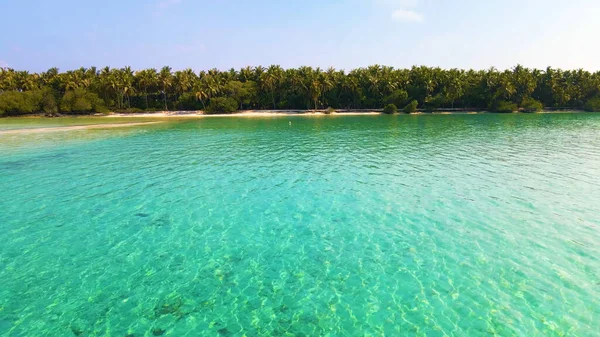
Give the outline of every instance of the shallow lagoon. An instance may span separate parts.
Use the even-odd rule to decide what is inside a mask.
[[[600,309],[600,114],[381,116],[307,116],[303,117],[171,119],[156,125],[0,137],[0,234],[0,336],[333,336],[598,336]],[[0,119],[0,128],[49,126],[47,120],[21,121]],[[82,121],[60,120],[51,123],[77,125]]]

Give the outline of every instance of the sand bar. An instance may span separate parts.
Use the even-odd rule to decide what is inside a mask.
[[[43,133],[49,132],[70,131],[77,130],[100,129],[127,127],[155,124],[162,123],[160,122],[137,122],[135,123],[118,123],[96,124],[87,125],[67,126],[54,127],[36,128],[19,129],[7,130],[0,130],[0,135],[26,134]]]

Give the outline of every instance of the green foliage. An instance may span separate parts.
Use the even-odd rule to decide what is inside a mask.
[[[96,106],[94,109],[96,114],[97,113],[106,114],[110,114],[111,112],[111,110],[105,106],[99,105],[101,106]]]
[[[67,113],[79,113],[100,112],[103,110],[104,102],[94,93],[88,92],[81,89],[77,89],[72,91],[67,91],[63,97],[60,104],[60,111]]]
[[[46,113],[53,114],[58,113],[58,105],[56,100],[51,90],[49,89],[44,91],[42,95],[41,106],[41,110]]]
[[[22,114],[34,112],[55,113],[59,111],[83,113],[106,111],[123,111],[127,109],[178,110],[203,110],[213,100],[217,110],[231,110],[230,104],[225,108],[223,98],[235,100],[237,109],[320,109],[331,106],[343,109],[376,109],[391,103],[399,107],[410,104],[408,111],[414,112],[411,102],[416,99],[427,112],[442,108],[483,109],[508,111],[513,109],[512,103],[520,104],[525,110],[537,110],[539,106],[529,99],[534,99],[544,106],[596,110],[594,98],[600,96],[600,72],[592,73],[583,70],[531,69],[518,65],[511,69],[500,71],[494,68],[479,71],[469,70],[432,68],[423,66],[404,69],[375,65],[347,71],[306,67],[287,70],[275,65],[268,67],[248,67],[237,70],[222,71],[215,69],[197,72],[190,70],[174,71],[169,67],[136,71],[130,68],[82,68],[61,73],[55,68],[37,74],[0,67],[0,114]]]
[[[10,92],[5,92],[0,95],[0,114],[4,115],[4,114],[27,113],[25,106],[25,102],[23,93],[14,91],[8,91]]]
[[[511,113],[517,111],[518,109],[517,105],[511,102],[507,101],[496,101],[492,106],[491,110],[494,112],[507,113]]]
[[[42,95],[40,91],[29,91],[25,92],[9,91],[0,94],[0,115],[5,115],[26,114],[40,111],[40,106]]]
[[[399,90],[396,90],[390,95],[386,97],[385,102],[387,104],[392,104],[398,106],[403,106],[406,104],[409,97],[408,94],[405,90],[397,89]]]
[[[418,101],[416,100],[412,100],[411,102],[406,105],[403,109],[403,112],[408,114],[416,112],[418,107]]]
[[[91,112],[92,110],[92,104],[90,101],[83,97],[76,97],[72,103],[70,108],[72,112]]]
[[[543,110],[543,106],[542,103],[532,98],[525,98],[521,104],[521,106],[525,112],[539,112]]]
[[[237,111],[237,102],[235,99],[228,97],[218,97],[211,99],[210,104],[208,107],[207,112],[212,114],[213,113],[231,113]]]
[[[225,87],[224,93],[229,97],[233,98],[237,103],[241,110],[244,105],[249,105],[254,100],[259,89],[257,84],[253,81],[249,81],[243,83],[239,81],[230,81]]]
[[[118,111],[120,112],[134,114],[138,113],[142,113],[146,112],[142,109],[138,108],[128,108],[126,109]],[[100,112],[99,110],[98,112]]]
[[[426,100],[425,106],[425,110],[428,112],[433,112],[440,108],[441,107],[446,103],[446,97],[442,94],[440,93]]]
[[[600,97],[596,97],[587,101],[584,108],[585,108],[585,110],[592,112],[600,112]]]
[[[383,112],[386,114],[393,114],[397,112],[398,110],[396,105],[394,104],[389,104],[384,107]]]
[[[202,108],[201,102],[197,99],[195,94],[191,93],[183,93],[178,99],[177,104],[177,108],[180,110],[189,110],[187,111],[196,110],[201,110]]]

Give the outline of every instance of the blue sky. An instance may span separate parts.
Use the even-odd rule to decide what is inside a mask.
[[[0,0],[0,13],[4,14],[0,24],[0,66],[33,71],[42,71],[54,66],[64,70],[95,65],[117,67],[129,65],[136,69],[169,65],[176,69],[191,68],[195,70],[277,64],[287,68],[305,65],[348,69],[376,64],[404,67],[415,65],[483,69],[492,66],[502,69],[511,67],[519,63],[529,67],[584,68],[590,70],[600,70],[600,0],[298,0],[103,0]]]

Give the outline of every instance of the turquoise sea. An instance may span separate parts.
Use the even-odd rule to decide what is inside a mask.
[[[169,119],[160,124],[120,128],[0,135],[0,336],[407,336],[566,336],[599,337],[600,330],[600,114],[337,116],[310,117]],[[0,129],[125,122],[121,119],[1,119]]]

